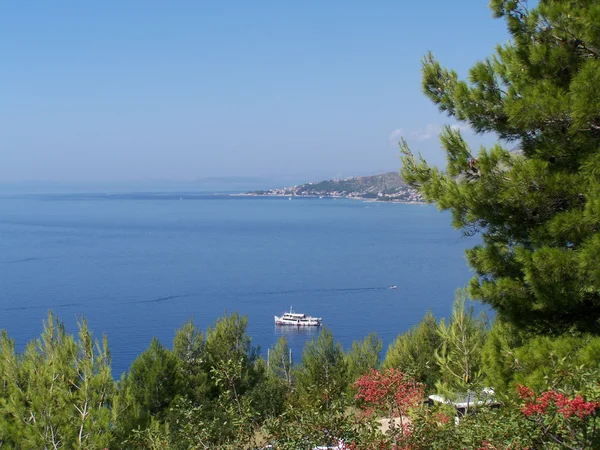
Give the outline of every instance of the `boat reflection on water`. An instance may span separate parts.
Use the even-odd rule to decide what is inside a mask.
[[[286,326],[276,326],[274,327],[275,335],[279,337],[284,336],[290,341],[292,338],[300,337],[304,340],[312,336],[316,336],[319,332],[321,328],[319,327],[308,327]]]

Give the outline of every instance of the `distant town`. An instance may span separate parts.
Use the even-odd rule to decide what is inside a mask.
[[[335,179],[317,182],[311,182],[294,186],[275,189],[250,191],[243,195],[257,196],[316,197],[327,197],[360,199],[374,201],[380,201],[404,203],[424,203],[424,197],[414,189],[406,184],[397,172],[388,172],[382,174],[370,176]]]

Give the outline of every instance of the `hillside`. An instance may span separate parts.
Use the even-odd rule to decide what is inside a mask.
[[[422,202],[423,198],[417,191],[406,184],[397,172],[388,172],[378,175],[311,182],[295,186],[283,188],[248,192],[248,195],[283,196],[338,197],[366,199],[381,201],[408,202]]]

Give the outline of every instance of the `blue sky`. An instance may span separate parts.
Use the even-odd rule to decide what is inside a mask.
[[[260,177],[289,176],[312,178],[367,174],[399,168],[395,137],[405,135],[413,149],[439,165],[444,160],[436,136],[441,124],[450,123],[420,92],[420,68],[422,56],[431,49],[439,60],[464,75],[474,62],[491,54],[495,45],[508,39],[504,22],[493,19],[485,1],[456,2],[441,0],[419,2],[385,1],[200,1],[4,2],[0,4],[0,54],[2,58],[0,114],[0,181],[116,182],[158,180],[186,181],[203,177],[240,176]],[[476,145],[482,138],[469,136]]]

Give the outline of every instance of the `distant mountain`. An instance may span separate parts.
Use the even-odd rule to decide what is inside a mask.
[[[380,201],[411,202],[423,202],[424,200],[420,193],[407,185],[397,172],[388,172],[378,175],[337,179],[307,183],[295,186],[277,189],[254,191],[248,192],[247,195],[280,196],[344,197],[349,198],[370,199]]]

